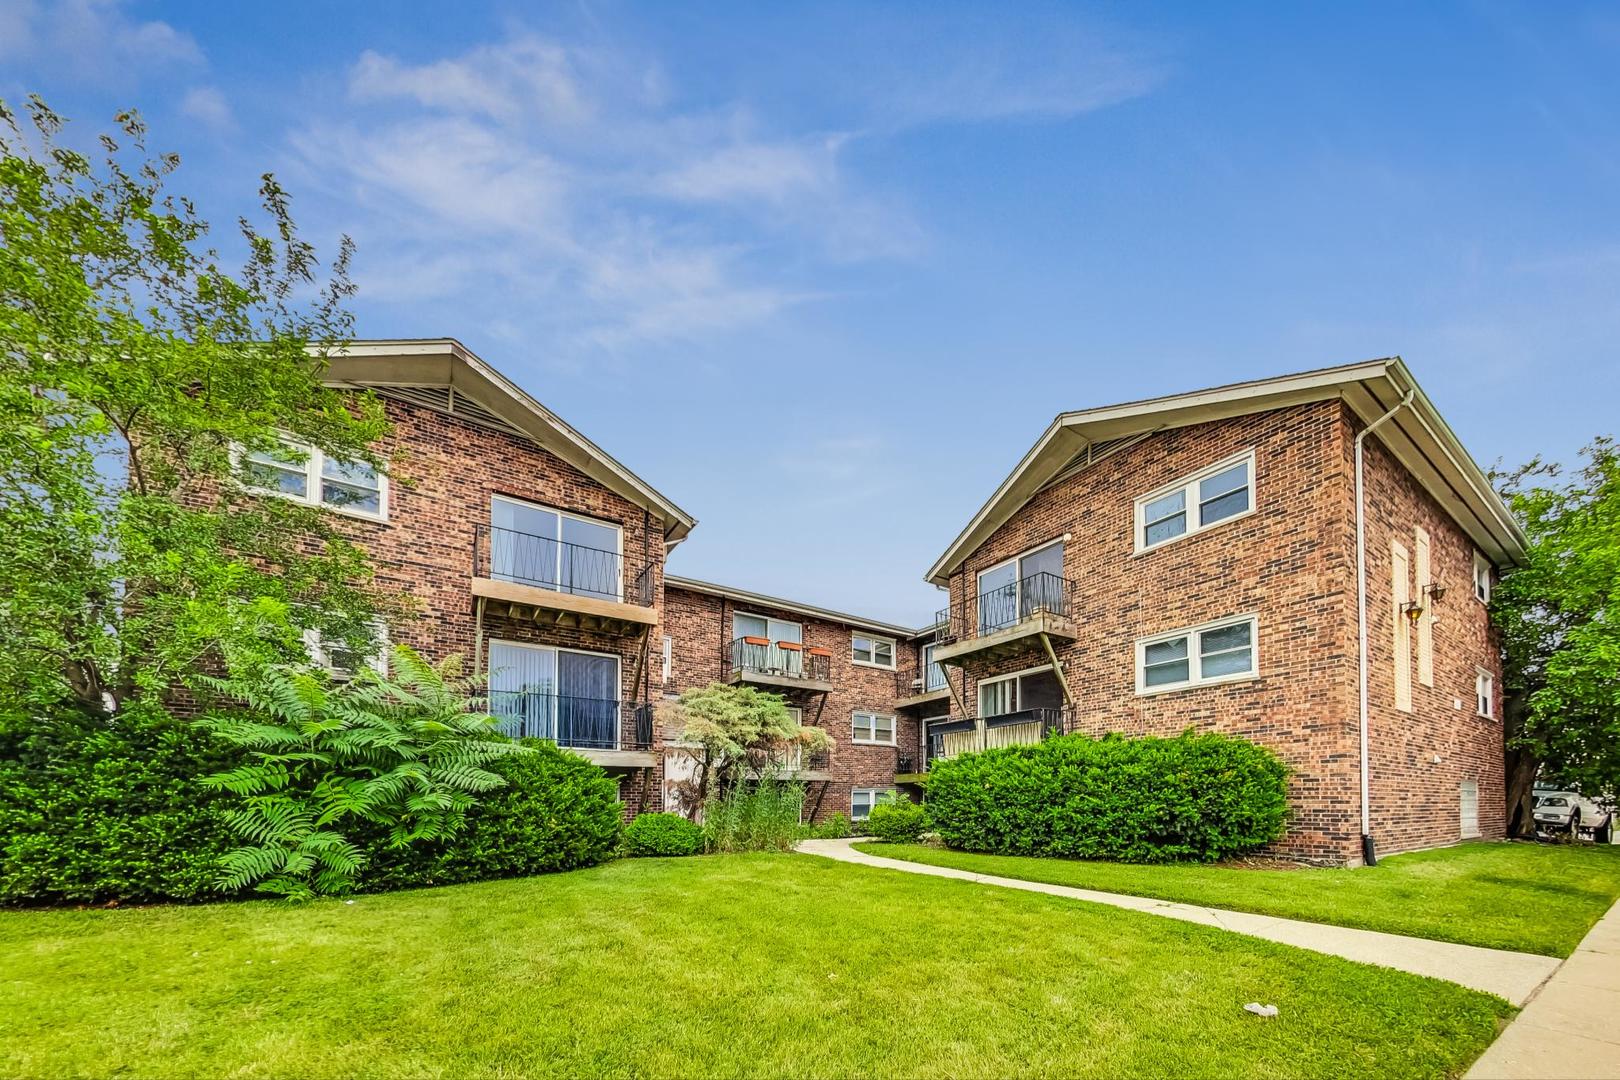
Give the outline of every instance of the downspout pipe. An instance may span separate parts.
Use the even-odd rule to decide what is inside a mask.
[[[1357,583],[1359,650],[1359,748],[1360,820],[1363,863],[1367,866],[1376,865],[1376,852],[1370,826],[1369,761],[1369,650],[1367,616],[1366,534],[1364,492],[1364,440],[1399,411],[1413,402],[1415,391],[1409,390],[1398,403],[1358,433],[1354,442]]]

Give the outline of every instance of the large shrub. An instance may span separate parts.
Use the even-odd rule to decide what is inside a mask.
[[[220,811],[221,796],[204,788],[198,780],[228,763],[206,735],[154,705],[135,703],[109,716],[94,715],[69,705],[10,721],[0,728],[0,901],[19,903],[197,900],[214,893],[218,859],[234,845]]]
[[[386,831],[375,826],[355,839],[369,860],[361,876],[361,887],[376,890],[532,875],[593,865],[611,857],[619,845],[623,818],[615,781],[594,763],[545,741],[530,739],[521,741],[531,752],[497,759],[487,767],[505,780],[505,785],[482,795],[466,813],[462,829],[445,839],[415,842],[403,848],[391,845]]]
[[[928,827],[928,815],[923,806],[902,797],[893,797],[880,800],[872,807],[864,824],[865,832],[877,840],[894,843],[912,843],[918,840]]]
[[[1068,736],[1033,744],[967,754],[935,763],[929,775],[928,810],[935,827],[947,845],[967,850],[1019,855],[1062,856],[1135,862],[1214,861],[1258,848],[1282,835],[1286,817],[1285,766],[1270,750],[1236,737],[1188,732],[1174,738],[1140,738]]]
[[[710,799],[704,809],[704,830],[707,850],[712,852],[765,851],[789,851],[805,831],[801,823],[804,803],[804,788],[802,784],[765,778],[757,783],[735,786],[723,797]]]
[[[703,828],[677,813],[647,813],[634,818],[624,831],[624,846],[626,854],[635,857],[662,856],[685,856],[699,854],[704,850],[705,839]]]

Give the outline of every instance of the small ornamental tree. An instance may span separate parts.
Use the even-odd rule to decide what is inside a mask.
[[[460,679],[459,657],[432,666],[401,645],[391,652],[392,676],[365,668],[351,681],[334,686],[305,669],[266,666],[232,678],[203,680],[223,702],[197,723],[247,755],[245,764],[204,779],[204,785],[238,795],[241,805],[227,812],[226,823],[248,843],[222,857],[219,887],[231,891],[247,886],[295,898],[352,891],[365,859],[345,831],[360,821],[385,828],[393,846],[447,837],[459,830],[476,794],[503,786],[503,778],[483,767],[503,755],[530,751],[495,734],[496,718],[473,708],[469,680]]]
[[[349,336],[349,242],[344,240],[322,283],[314,249],[299,237],[284,190],[267,174],[260,188],[264,224],[239,223],[245,265],[233,275],[208,243],[209,228],[188,199],[165,190],[179,159],[147,153],[141,119],[126,112],[93,158],[59,141],[65,122],[38,99],[29,99],[25,121],[0,101],[0,536],[0,722],[24,722],[35,710],[68,706],[105,719],[135,699],[158,703],[231,655],[269,662],[297,660],[306,628],[361,650],[368,648],[376,614],[397,603],[374,586],[366,557],[336,533],[322,510],[248,492],[235,466],[241,452],[273,450],[284,435],[339,459],[385,468],[374,447],[389,429],[377,399],[324,385],[325,357]]]
[[[1507,820],[1510,835],[1533,835],[1532,786],[1538,775],[1597,799],[1620,793],[1620,450],[1612,438],[1600,437],[1582,450],[1582,463],[1565,478],[1558,466],[1535,460],[1514,472],[1497,476],[1498,487],[1529,538],[1527,565],[1507,573],[1491,596],[1491,620],[1501,633],[1504,661],[1504,730],[1507,746]]]
[[[679,804],[691,815],[711,799],[722,799],[749,777],[779,777],[808,755],[828,751],[833,742],[824,730],[800,724],[779,696],[750,687],[715,684],[689,691],[665,707],[664,721],[667,728],[680,733],[695,764],[690,778],[675,784]]]

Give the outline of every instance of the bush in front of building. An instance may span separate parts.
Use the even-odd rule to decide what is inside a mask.
[[[624,829],[624,853],[633,857],[682,856],[696,855],[704,851],[705,844],[704,828],[676,813],[659,812],[639,815]]]
[[[804,832],[807,839],[850,838],[854,833],[849,817],[842,812],[835,812],[819,823],[804,826]]]
[[[1173,738],[1069,735],[1033,744],[970,753],[935,762],[928,777],[928,812],[939,835],[949,847],[998,854],[1071,857],[1141,863],[1210,862],[1252,851],[1280,838],[1286,824],[1286,767],[1272,751],[1242,738],[1187,732]]]
[[[231,763],[231,758],[202,732],[158,706],[136,702],[109,716],[97,716],[68,702],[0,722],[0,902],[30,904],[207,899],[216,893],[217,860],[235,845],[222,815],[223,796],[202,787],[199,778]]]
[[[356,839],[368,859],[360,875],[361,887],[369,891],[534,875],[595,865],[612,857],[619,847],[623,825],[617,783],[599,766],[546,740],[524,739],[530,752],[500,757],[486,766],[506,781],[505,786],[479,795],[476,804],[467,811],[463,828],[442,840],[417,841],[404,848],[389,845],[387,831],[375,827]]]
[[[802,822],[805,792],[803,784],[787,780],[766,778],[757,782],[735,786],[725,796],[709,800],[704,809],[704,827],[706,850],[712,853],[751,851],[789,851],[805,832]]]
[[[864,824],[864,832],[876,840],[892,843],[915,843],[928,828],[928,814],[924,807],[905,798],[897,796],[880,800],[872,807]]]

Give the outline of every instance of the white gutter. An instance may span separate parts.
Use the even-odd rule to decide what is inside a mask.
[[[1367,622],[1367,596],[1363,448],[1365,438],[1414,400],[1415,391],[1409,389],[1401,400],[1360,432],[1354,439],[1359,655],[1360,808],[1363,860],[1366,865],[1374,865],[1377,861],[1370,830],[1369,760],[1369,652]]]

